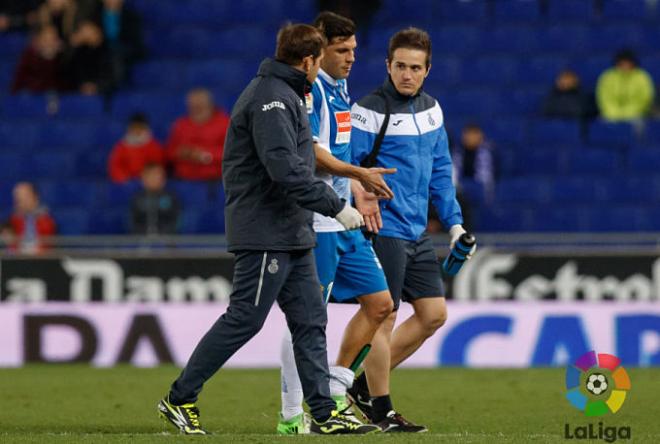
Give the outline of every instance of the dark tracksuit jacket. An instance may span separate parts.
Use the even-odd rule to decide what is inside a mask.
[[[174,403],[194,402],[204,383],[244,344],[260,330],[273,303],[276,299],[285,314],[293,339],[296,362],[306,400],[314,417],[320,419],[327,417],[335,406],[330,396],[325,331],[327,319],[311,249],[316,243],[312,225],[314,211],[334,218],[345,204],[330,187],[314,176],[315,159],[304,97],[308,84],[304,73],[286,64],[267,58],[261,65],[257,75],[244,90],[234,107],[225,145],[223,161],[223,176],[226,199],[225,206],[226,232],[229,250],[236,254],[233,288],[229,307],[198,345],[181,375],[173,385],[169,396]]]

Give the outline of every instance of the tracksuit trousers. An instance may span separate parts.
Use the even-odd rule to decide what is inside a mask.
[[[214,324],[197,345],[183,371],[170,388],[170,402],[176,405],[195,402],[205,382],[217,372],[231,356],[260,331],[275,301],[279,304],[286,317],[287,323],[292,335],[295,358],[305,398],[313,417],[318,420],[328,418],[336,406],[330,395],[325,328],[327,323],[327,313],[323,300],[312,250],[283,252],[247,251],[236,253],[232,293],[228,309]]]

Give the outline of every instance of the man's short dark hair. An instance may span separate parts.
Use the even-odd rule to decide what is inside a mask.
[[[616,54],[614,58],[614,63],[615,65],[623,61],[627,61],[631,63],[636,66],[638,66],[639,62],[638,58],[636,54],[633,50],[626,48],[619,50]]]
[[[315,59],[319,57],[327,43],[323,34],[316,28],[310,25],[302,24],[290,24],[281,28],[277,35],[276,60],[291,65],[299,65],[305,57],[311,56]]]
[[[149,121],[147,117],[144,113],[139,112],[131,115],[129,119],[129,125],[140,125],[149,126]]]
[[[350,19],[330,11],[324,11],[319,13],[314,22],[314,26],[320,30],[325,36],[325,37],[330,45],[334,39],[337,38],[341,41],[348,39],[356,34],[356,24]]]
[[[425,51],[427,55],[426,62],[427,69],[430,66],[432,53],[430,36],[427,32],[421,29],[413,27],[409,27],[398,32],[391,37],[388,50],[388,60],[392,62],[394,51],[401,48],[410,49],[415,49]]]

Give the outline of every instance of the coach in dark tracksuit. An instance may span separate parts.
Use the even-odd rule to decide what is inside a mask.
[[[286,315],[288,325],[292,333],[297,367],[299,371],[307,403],[315,419],[322,422],[330,416],[336,405],[330,396],[325,330],[327,320],[312,250],[315,245],[315,235],[312,227],[313,211],[335,218],[348,227],[357,228],[362,222],[360,214],[339,198],[334,191],[313,175],[315,161],[304,96],[311,75],[286,63],[267,58],[260,66],[257,77],[247,86],[234,107],[224,149],[223,170],[226,199],[226,221],[229,250],[235,253],[235,273],[229,307],[199,343],[182,373],[170,388],[169,401],[173,406],[194,403],[205,382],[241,347],[261,329],[273,304],[276,300]]]

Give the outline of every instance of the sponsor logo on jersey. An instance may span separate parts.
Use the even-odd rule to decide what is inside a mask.
[[[351,116],[351,118],[359,122],[364,125],[368,122],[367,121],[366,117],[365,117],[360,114],[356,113],[352,113]]]
[[[272,102],[267,104],[263,104],[262,111],[268,111],[274,108],[286,109],[284,104],[282,102],[278,101],[274,101]]]
[[[349,111],[339,111],[334,113],[337,129],[335,144],[345,144],[350,142],[351,128],[351,115]]]

